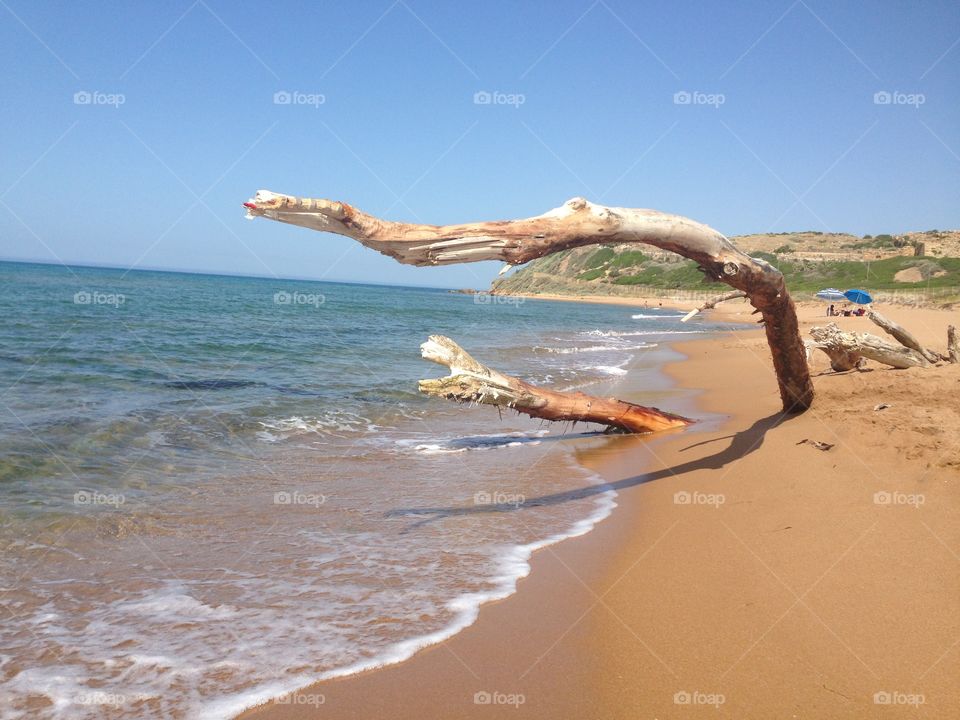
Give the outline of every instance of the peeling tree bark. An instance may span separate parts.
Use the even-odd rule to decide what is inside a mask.
[[[787,291],[782,274],[771,265],[742,253],[715,229],[689,219],[652,210],[604,207],[577,197],[542,215],[526,219],[439,226],[391,222],[368,215],[345,203],[321,199],[300,198],[261,190],[247,203],[248,217],[262,217],[350,237],[403,263],[422,266],[490,260],[500,260],[515,265],[561,250],[594,244],[641,242],[678,253],[697,262],[706,275],[745,293],[754,307],[761,312],[785,411],[796,412],[809,408],[814,395],[793,301]]]
[[[618,430],[635,433],[646,433],[691,425],[693,420],[652,408],[621,401],[614,398],[599,398],[579,392],[561,393],[534,386],[517,378],[502,374],[478,362],[450,338],[434,335],[421,345],[421,353],[424,358],[449,367],[450,375],[446,377],[419,381],[419,390],[426,394],[460,402],[478,403],[513,409],[532,417],[553,421],[580,421],[602,424]]]

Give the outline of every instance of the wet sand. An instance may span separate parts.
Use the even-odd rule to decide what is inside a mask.
[[[893,717],[953,718],[960,715],[960,449],[960,365],[895,371],[871,364],[869,372],[833,374],[821,352],[812,361],[818,395],[814,408],[801,416],[783,417],[762,332],[741,332],[675,346],[687,358],[667,370],[683,386],[697,392],[695,407],[668,408],[705,418],[692,429],[651,438],[619,437],[580,453],[580,461],[602,473],[619,491],[615,513],[589,534],[535,553],[531,572],[511,598],[484,606],[475,625],[399,664],[319,684],[242,715],[246,718],[563,718],[860,718]],[[944,349],[947,323],[960,325],[960,313],[885,307],[881,310],[935,348]],[[837,318],[842,327],[880,333],[866,318]],[[801,309],[802,326],[824,322],[821,306]],[[629,387],[627,376],[621,396],[643,403],[643,388]],[[804,439],[831,444],[824,452]]]

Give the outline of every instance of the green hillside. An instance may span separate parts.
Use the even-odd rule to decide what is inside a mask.
[[[500,294],[641,295],[649,291],[690,290],[709,290],[711,285],[693,262],[653,249],[645,252],[630,244],[579,248],[554,254],[531,262],[510,275],[493,283],[493,291]],[[878,259],[830,259],[801,257],[795,242],[779,252],[749,251],[752,255],[768,261],[783,272],[790,290],[801,297],[827,287],[848,288],[857,287],[874,291],[923,291],[941,298],[949,298],[953,289],[960,296],[960,258],[900,255]],[[851,250],[846,242],[844,250]]]

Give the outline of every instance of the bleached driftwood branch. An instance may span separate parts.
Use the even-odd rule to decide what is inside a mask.
[[[706,302],[697,309],[702,312],[702,311],[715,308],[719,304],[726,301],[734,299],[746,297],[746,293],[741,290],[735,290],[714,298]]]
[[[700,306],[691,311],[680,320],[685,323],[699,313],[709,309],[713,309],[720,303],[728,300],[746,297],[746,293],[740,290],[734,290],[714,298],[704,303]]]
[[[646,433],[691,425],[693,420],[659,410],[611,398],[601,398],[587,395],[581,392],[563,393],[534,386],[514,377],[505,375],[478,362],[454,341],[444,336],[434,335],[420,346],[423,358],[447,366],[451,374],[439,379],[420,380],[419,391],[429,395],[466,403],[478,403],[513,409],[532,417],[553,421],[579,421],[596,423],[627,432]]]
[[[866,333],[853,333],[843,332],[834,322],[824,326],[811,327],[810,334],[817,345],[812,346],[823,350],[831,359],[831,364],[834,370],[846,370],[855,368],[861,356],[896,368],[925,367],[929,365],[926,359],[917,351],[901,345],[894,345],[876,336]]]
[[[941,359],[939,353],[923,347],[915,337],[907,330],[898,324],[886,318],[875,310],[871,310],[867,313],[867,317],[893,337],[902,345],[915,351],[921,355],[929,362],[933,363],[937,362]]]
[[[644,243],[677,253],[697,262],[706,275],[745,293],[762,316],[785,411],[799,411],[811,406],[814,394],[794,306],[781,273],[767,262],[750,257],[733,246],[721,233],[693,220],[652,210],[607,207],[576,198],[542,215],[521,220],[481,222],[442,226],[401,223],[379,219],[342,202],[295,197],[261,190],[247,203],[248,217],[260,217],[346,236],[406,264],[424,266],[499,259],[515,266],[554,252],[594,244],[621,243]]]
[[[841,346],[831,339],[827,339],[823,342],[817,342],[813,340],[805,340],[805,346],[808,352],[808,360],[812,351],[816,349],[822,350],[829,358],[831,367],[835,372],[843,372],[855,369],[861,369],[867,360],[856,351]]]

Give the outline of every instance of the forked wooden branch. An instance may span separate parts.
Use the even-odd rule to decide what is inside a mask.
[[[587,395],[581,392],[561,393],[534,386],[517,378],[500,373],[478,362],[454,341],[444,336],[432,335],[421,347],[421,353],[424,358],[446,366],[451,370],[447,377],[419,381],[419,388],[422,393],[463,403],[478,403],[513,409],[532,417],[553,421],[581,421],[601,424],[617,430],[634,433],[647,433],[690,425],[693,420],[652,408],[610,398],[601,398]]]
[[[376,218],[345,203],[321,199],[300,198],[261,190],[246,204],[249,218],[261,217],[349,237],[402,263],[424,266],[500,259],[515,266],[554,252],[594,244],[621,243],[644,243],[677,253],[697,262],[706,275],[745,293],[754,307],[761,313],[785,411],[803,411],[812,403],[814,392],[799,331],[794,304],[787,291],[782,274],[763,260],[752,258],[735,248],[721,233],[693,220],[652,210],[607,207],[576,198],[542,215],[521,220],[481,222],[440,226],[394,222]]]

